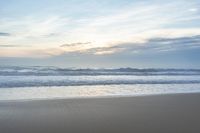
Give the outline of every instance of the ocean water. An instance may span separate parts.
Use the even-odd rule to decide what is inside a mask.
[[[65,98],[80,97],[91,97],[114,96],[127,96],[150,95],[155,94],[178,93],[195,93],[200,92],[200,69],[134,69],[130,68],[112,69],[67,69],[52,67],[8,67],[2,66],[0,69],[0,100],[4,100],[37,99]]]

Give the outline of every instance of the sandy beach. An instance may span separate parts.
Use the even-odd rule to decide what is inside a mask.
[[[132,132],[141,133],[200,133],[200,94],[170,94],[168,95],[142,96],[137,97],[105,98],[95,98],[51,100],[22,101],[0,101],[0,132],[5,133],[76,133],[134,133]]]

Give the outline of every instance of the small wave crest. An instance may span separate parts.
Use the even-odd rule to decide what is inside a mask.
[[[129,68],[109,69],[69,69],[65,68],[47,67],[37,67],[39,66],[33,67],[4,67],[0,66],[0,76],[75,76],[88,75],[92,76],[105,75],[135,75],[139,76],[163,75],[200,75],[200,69],[143,69]]]
[[[200,76],[143,76],[123,75],[118,76],[114,75],[102,75],[100,76],[0,76],[0,88],[21,87],[31,87],[52,86],[72,86],[93,85],[111,85],[130,84],[187,84],[200,83]]]

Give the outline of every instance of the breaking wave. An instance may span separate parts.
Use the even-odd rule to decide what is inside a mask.
[[[94,85],[111,85],[134,84],[195,84],[200,84],[200,69],[135,69],[131,68],[109,69],[66,69],[51,67],[0,67],[0,88],[23,87],[31,87],[54,86],[71,86]]]

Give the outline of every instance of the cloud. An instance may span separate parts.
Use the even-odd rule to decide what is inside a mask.
[[[11,34],[9,33],[4,32],[0,32],[0,36],[11,36]]]
[[[116,47],[117,46],[114,46],[110,47],[102,47],[89,49],[84,51],[84,53],[91,54],[99,55],[103,55],[114,54],[116,52],[123,51],[124,48]]]
[[[112,14],[107,14],[102,16],[98,16],[94,18],[88,18],[83,21],[85,22],[71,31],[72,35],[69,35],[74,38],[79,37],[79,39],[86,39],[98,42],[99,43],[94,45],[107,45],[112,42],[128,41],[133,41],[138,42],[144,41],[144,39],[149,39],[145,37],[151,36],[151,31],[163,29],[168,29],[169,27],[172,29],[176,29],[176,25],[186,24],[189,22],[196,21],[200,18],[199,14],[192,13],[187,10],[196,7],[192,2],[188,2],[184,1],[178,2],[172,2],[168,3],[162,2],[156,2],[152,4],[151,2],[147,2],[131,4],[125,8],[123,7],[116,11],[113,11]],[[180,31],[186,27],[182,27],[181,26]],[[150,34],[143,35],[148,32]],[[143,37],[136,37],[141,35]],[[164,31],[160,31],[160,33],[162,32]],[[173,34],[175,34],[175,30],[174,32]]]
[[[196,36],[183,37],[171,38],[152,38],[143,43],[139,43],[131,42],[115,44],[114,46],[106,47],[101,47],[88,49],[84,51],[82,51],[80,52],[82,53],[96,55],[119,54],[117,53],[133,54],[137,53],[137,54],[141,53],[150,52],[156,52],[154,53],[161,52],[165,52],[183,50],[192,49],[196,48],[200,48],[200,35],[196,35]],[[79,51],[76,51],[77,53],[81,51]]]
[[[63,29],[64,24],[66,27],[68,19],[63,17],[61,17],[58,15],[52,15],[43,17],[31,15],[29,16],[25,16],[18,18],[20,19],[12,18],[1,18],[0,23],[0,31],[7,31],[13,35],[7,34],[3,34],[5,33],[0,34],[0,36],[10,35],[10,37],[8,38],[0,38],[0,44],[9,44],[16,45],[20,44],[25,45],[31,45],[36,48],[42,48],[44,49],[49,47],[53,47],[53,46],[57,47],[64,41],[62,41],[65,36],[62,35],[64,31],[63,32],[64,27]]]
[[[135,53],[153,52],[167,52],[172,51],[185,50],[195,48],[200,48],[200,35],[196,35],[196,36],[185,37],[171,38],[152,38],[141,44],[134,43],[128,42],[130,43],[125,43],[119,44],[113,47],[110,48],[114,49],[120,49],[120,51],[115,51],[118,52]]]
[[[39,58],[50,57],[60,55],[64,53],[65,52],[59,49],[53,48],[42,49],[36,48],[38,49],[33,48],[31,49],[23,47],[24,48],[14,47],[3,47],[1,48],[0,46],[0,57],[20,57]]]
[[[60,46],[60,47],[64,47],[77,46],[82,45],[91,44],[91,42],[79,42],[75,43],[69,43],[61,45]]]
[[[23,47],[23,45],[0,45],[0,47],[8,48],[11,47]]]
[[[6,31],[10,33],[0,33],[0,36],[9,36],[11,32],[15,36],[7,37],[0,37],[0,44],[11,44],[9,45],[3,45],[0,47],[16,47],[17,44],[32,46],[31,48],[27,48],[27,52],[33,49],[46,49],[53,48],[61,50],[59,51],[72,52],[82,52],[100,55],[107,54],[112,54],[123,51],[126,49],[134,50],[131,52],[136,53],[139,51],[144,51],[141,49],[154,49],[158,51],[173,49],[175,49],[168,45],[161,45],[161,43],[171,43],[164,40],[160,41],[150,40],[153,38],[169,38],[167,39],[174,38],[192,36],[200,34],[200,30],[199,26],[193,26],[194,23],[198,22],[200,16],[197,12],[200,8],[193,2],[189,1],[159,2],[146,1],[144,2],[131,2],[128,4],[115,8],[110,5],[99,8],[89,2],[88,4],[93,7],[98,11],[104,11],[100,13],[93,11],[86,13],[81,12],[82,8],[66,15],[66,12],[71,9],[65,8],[64,7],[62,12],[57,12],[54,14],[44,14],[45,16],[33,13],[26,16],[21,16],[16,19],[11,16],[3,16],[0,21],[0,31]],[[31,52],[33,57],[35,56],[35,52]],[[44,54],[47,51],[43,50]],[[78,15],[82,14],[81,17]],[[73,8],[70,4],[69,6]]]

